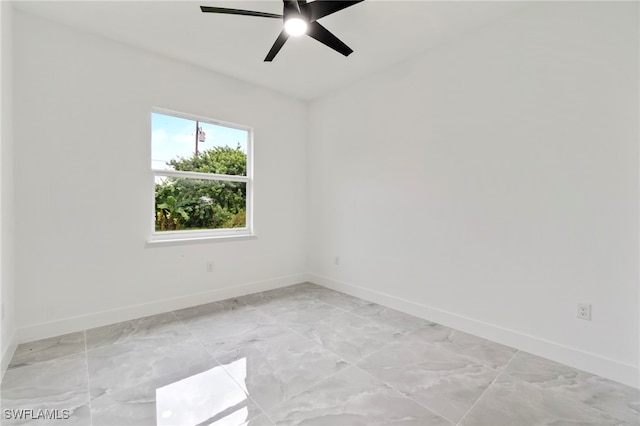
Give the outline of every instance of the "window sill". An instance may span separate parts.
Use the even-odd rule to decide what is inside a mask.
[[[215,236],[195,237],[191,237],[167,239],[155,239],[146,241],[145,246],[146,248],[155,247],[172,246],[179,245],[200,244],[224,242],[234,241],[253,240],[257,239],[257,234],[244,234],[242,235],[227,235]]]

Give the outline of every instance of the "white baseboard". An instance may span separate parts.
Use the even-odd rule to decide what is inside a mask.
[[[0,380],[2,379],[14,354],[18,344],[17,334],[15,331],[9,339],[9,342],[4,351],[1,355],[0,362]]]
[[[129,306],[122,308],[63,319],[55,321],[27,326],[18,329],[18,342],[23,343],[28,342],[115,323],[212,302],[291,285],[308,281],[308,274],[296,274],[288,276],[281,277],[222,288],[206,292],[175,298],[156,301],[149,303]]]
[[[338,291],[358,297],[506,345],[638,388],[640,384],[640,372],[638,367],[527,334],[446,311],[348,283],[338,281],[314,274],[296,274],[288,276],[244,284],[176,298],[168,299],[45,323],[37,324],[21,328],[11,337],[10,342],[2,356],[0,373],[3,375],[18,344],[31,341],[60,335],[193,306],[309,281]]]
[[[358,297],[425,319],[487,339],[592,373],[636,388],[640,387],[640,371],[638,367],[621,362],[520,332],[460,315],[351,284],[335,280],[314,274],[310,274],[308,278],[313,283],[354,296]]]

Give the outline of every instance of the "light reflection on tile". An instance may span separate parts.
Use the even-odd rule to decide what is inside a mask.
[[[126,389],[103,394],[92,400],[93,426],[139,426],[167,424],[199,424],[199,422],[190,423],[187,419],[197,417],[215,424],[239,424],[250,421],[263,413],[221,367],[218,363],[210,359]],[[240,422],[240,412],[245,414]],[[220,391],[226,394],[219,397]]]
[[[93,398],[91,402],[93,422],[94,426],[110,426],[114,425],[125,426],[137,426],[156,425],[156,389],[210,369],[220,365],[212,359],[209,359],[156,378],[138,384],[132,387],[124,387],[119,390],[100,394]]]
[[[240,424],[247,422],[254,410],[250,411],[249,406],[253,403],[222,367],[218,366],[205,371],[156,389],[156,417],[158,426],[183,425],[196,425],[205,423],[209,425]]]
[[[298,393],[328,376],[344,368],[347,363],[322,347],[291,332],[261,342],[246,349],[241,349],[215,357],[228,372],[258,404],[262,409],[266,410]]]
[[[106,392],[113,392],[123,388],[132,387],[149,380],[175,371],[186,365],[190,365],[210,358],[210,355],[185,327],[179,327],[155,334],[142,337],[122,343],[99,347],[87,352],[89,374],[91,379],[90,384],[90,392],[92,399]]]

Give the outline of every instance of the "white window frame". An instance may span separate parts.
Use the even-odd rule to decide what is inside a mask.
[[[183,242],[217,239],[241,239],[255,236],[253,229],[253,131],[251,127],[195,115],[162,108],[152,107],[151,112],[210,124],[243,130],[248,133],[246,153],[247,159],[246,176],[167,170],[162,170],[151,168],[152,176],[152,210],[151,231],[149,243],[160,242]],[[241,182],[246,184],[246,226],[242,228],[232,228],[170,231],[156,232],[155,227],[155,185],[156,177],[166,177],[164,176],[207,180]],[[152,114],[150,114],[149,130],[152,128],[151,121]]]

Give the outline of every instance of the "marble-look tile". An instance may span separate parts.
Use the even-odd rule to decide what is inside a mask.
[[[156,378],[139,384],[135,386],[122,389],[114,392],[97,395],[91,402],[93,426],[109,426],[113,425],[130,426],[156,425],[156,389],[210,369],[219,365],[215,360],[209,359]]]
[[[81,331],[45,339],[22,344],[18,346],[10,363],[9,368],[50,360],[78,353],[83,353],[85,350],[85,341],[84,332]]]
[[[311,292],[321,290],[329,290],[325,287],[309,282],[301,283],[282,288],[280,289],[294,293],[307,292]]]
[[[353,314],[365,318],[378,320],[386,324],[393,325],[401,334],[407,334],[416,330],[419,328],[430,325],[436,325],[433,322],[407,314],[402,312],[373,303],[368,303],[363,306],[350,312]]]
[[[416,341],[399,341],[357,363],[359,367],[452,422],[458,422],[498,375],[497,371],[473,362],[467,358],[462,357],[424,342]]]
[[[84,353],[80,353],[37,363],[9,369],[5,374],[1,388],[3,417],[6,410],[26,409],[41,410],[69,410],[69,420],[64,420],[65,424],[84,425],[90,425],[88,382],[86,358]],[[14,420],[5,418],[2,424],[44,424],[42,420]]]
[[[401,337],[396,328],[383,322],[365,319],[348,313],[344,313],[312,324],[297,324],[291,325],[292,329],[315,341],[349,362],[354,363],[366,356],[386,346]]]
[[[232,327],[226,329],[222,328],[222,332],[216,333],[221,328],[215,327],[208,328],[204,326],[190,329],[192,333],[211,355],[215,356],[241,349],[248,349],[254,346],[273,339],[284,334],[289,334],[291,330],[279,324],[268,324],[250,323],[246,318],[245,321],[239,322]]]
[[[549,360],[524,352],[519,352],[505,369],[506,373],[524,380],[538,387],[551,390],[605,412],[610,415],[634,424],[640,424],[640,390]]]
[[[174,311],[175,316],[186,325],[195,324],[217,319],[236,313],[242,313],[254,311],[255,309],[244,302],[239,298],[235,298],[196,306]]]
[[[286,325],[295,325],[303,323],[307,324],[344,313],[345,311],[334,306],[328,305],[317,300],[313,299],[281,299],[260,307],[259,310],[279,322]]]
[[[623,425],[626,424],[586,405],[558,395],[554,392],[538,388],[524,381],[503,373],[480,399],[462,421],[461,425],[470,426],[474,425],[483,426],[489,425],[496,426],[531,425],[596,425],[600,426],[611,425]]]
[[[301,304],[305,305],[314,309],[319,306],[326,305],[345,311],[351,310],[366,303],[363,300],[310,283],[302,283],[296,285],[241,297],[241,300],[259,309],[262,308],[267,311],[271,311],[275,308],[286,309],[292,309]]]
[[[98,347],[117,343],[121,343],[140,336],[155,334],[181,325],[180,321],[176,317],[173,313],[169,312],[151,316],[86,330],[86,335],[87,349],[90,350]]]
[[[287,296],[290,298],[310,298],[337,307],[346,311],[349,311],[365,305],[369,302],[328,288],[307,282],[289,287],[294,290]]]
[[[78,407],[52,408],[49,404],[44,408],[25,407],[23,411],[20,409],[6,409],[10,411],[5,411],[5,407],[2,407],[2,425],[7,426],[47,426],[51,425],[90,426],[92,425],[91,421],[89,404],[88,403]]]
[[[92,400],[92,417],[94,426],[107,426],[116,425],[123,426],[221,424],[241,424],[262,415],[262,411],[256,405],[215,360],[207,360],[141,384],[109,394],[104,394]]]
[[[433,324],[428,326],[423,327],[408,335],[406,339],[427,342],[428,342],[440,348],[454,352],[459,355],[465,356],[474,361],[491,368],[498,369],[502,369],[513,357],[517,351],[516,349],[506,346],[447,327],[437,324]]]
[[[291,300],[311,299],[312,298],[308,292],[306,291],[320,287],[309,283],[303,283],[295,285],[275,289],[243,296],[238,298],[238,300],[257,308],[276,302]]]
[[[437,425],[450,425],[451,423],[393,389],[354,367],[348,367],[335,375],[305,391],[268,412],[269,417],[278,425],[362,425],[414,425],[418,426]]]
[[[347,363],[335,355],[318,345],[292,332],[263,340],[247,348],[241,349],[220,355],[217,359],[229,373],[262,408],[266,410],[304,390],[314,384],[345,367]]]
[[[91,403],[92,426],[156,426],[155,393],[155,388],[150,392],[142,385],[138,385],[140,386],[117,391],[111,394],[103,394],[96,397]]]
[[[274,319],[253,308],[247,309],[231,309],[219,312],[215,315],[207,315],[187,323],[187,328],[213,356],[221,353],[247,347],[283,333],[291,332],[282,325],[278,325]]]
[[[351,311],[367,304],[368,302],[362,299],[357,298],[346,294],[331,290],[324,289],[326,290],[318,292],[315,296],[316,299],[322,302],[336,307],[342,309],[346,311]]]
[[[99,347],[88,351],[87,355],[91,397],[95,398],[105,393],[110,393],[122,389],[136,386],[147,381],[180,369],[181,367],[210,359],[210,355],[185,327],[181,326],[155,334],[143,336],[122,343]]]
[[[265,415],[264,414],[259,416],[258,416],[246,422],[241,424],[240,426],[275,426],[273,422]],[[218,425],[213,425],[216,426]]]

